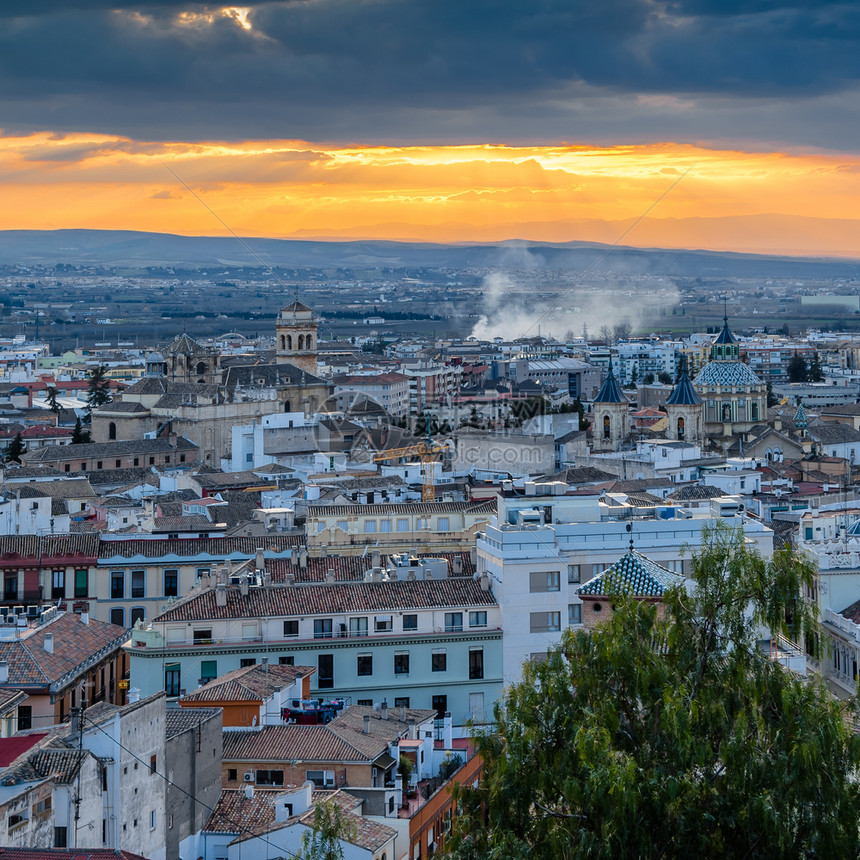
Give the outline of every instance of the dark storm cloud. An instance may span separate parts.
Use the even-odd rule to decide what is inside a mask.
[[[405,141],[597,139],[609,133],[635,139],[741,138],[836,146],[847,145],[858,108],[860,11],[854,4],[766,0],[603,0],[596,2],[561,0],[300,0],[236,4],[249,8],[250,31],[216,5],[166,0],[118,5],[104,0],[38,3],[19,1],[0,4],[0,120],[7,129],[93,130],[154,139],[209,137],[271,137]],[[839,111],[822,111],[821,104],[840,99]]]

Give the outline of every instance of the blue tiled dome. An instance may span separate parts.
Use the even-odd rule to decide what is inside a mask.
[[[618,592],[639,597],[661,597],[669,587],[683,583],[684,577],[661,566],[634,550],[630,550],[611,566],[581,586],[576,592],[581,595],[605,595]]]
[[[745,362],[735,361],[712,361],[705,365],[696,377],[694,383],[697,388],[708,387],[728,388],[735,387],[741,388],[758,386],[762,385],[761,381],[752,369]]]

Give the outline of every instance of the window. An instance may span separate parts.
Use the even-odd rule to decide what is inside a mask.
[[[410,697],[395,697],[394,702],[394,708],[410,708]]]
[[[469,613],[469,624],[470,628],[483,627],[487,626],[487,611],[474,611]]]
[[[135,607],[137,608],[132,608],[130,618],[130,626],[134,627],[138,620],[142,622],[145,618],[145,609],[141,607]]]
[[[376,533],[376,520],[365,520],[364,525],[364,529],[365,533]]]
[[[449,531],[449,517],[439,517],[438,520],[437,531],[441,532],[445,532]]]
[[[152,754],[150,761],[150,775],[155,774],[157,770],[157,756]]]
[[[54,828],[54,848],[67,848],[67,828],[63,826]]]
[[[389,519],[380,519],[380,532],[386,533],[390,533],[392,530],[392,521]]]
[[[558,592],[560,588],[560,575],[558,571],[552,571],[542,572],[531,572],[529,575],[529,587],[530,593]]]
[[[6,573],[4,577],[4,600],[16,600],[18,591],[18,580],[17,573]]]
[[[314,619],[314,639],[328,638],[332,638],[332,619],[328,618],[329,619]]]
[[[448,709],[447,706],[447,695],[434,695],[432,698],[432,708],[437,711],[437,719],[443,719]]]
[[[396,528],[398,532],[405,532],[409,531],[409,520],[405,518],[397,518]]]
[[[333,658],[333,654],[319,654],[318,659],[317,681],[319,689],[330,689],[334,687]]]
[[[361,654],[357,656],[357,676],[369,676],[373,674],[372,667],[372,655],[368,654]]]
[[[122,608],[115,608],[110,610],[110,623],[120,627],[124,627],[125,617],[125,610]]]
[[[568,625],[576,625],[582,623],[582,604],[569,604],[568,609]]]
[[[299,624],[298,620],[287,620],[283,622],[283,634],[285,638],[298,637],[299,633]]]
[[[165,669],[165,691],[168,697],[178,697],[180,693],[180,684],[181,664],[166,664]]]
[[[397,652],[394,656],[394,671],[395,675],[408,675],[409,671],[409,652]]]
[[[217,677],[217,660],[205,660],[201,662],[201,680],[207,682]]]
[[[54,570],[52,573],[52,584],[51,597],[55,599],[65,597],[65,570]]]
[[[373,707],[373,699],[357,699],[357,706]]]
[[[536,633],[554,632],[560,630],[560,612],[537,612],[535,613],[530,613],[530,633]]]
[[[124,571],[111,571],[111,599],[123,599],[125,592],[125,576]]]
[[[10,833],[17,828],[27,823],[29,819],[26,810],[22,810],[21,812],[9,815],[8,820],[8,829]]]
[[[445,613],[445,632],[461,632],[463,629],[463,616],[462,612],[452,612],[450,613]]]
[[[17,711],[17,717],[18,731],[28,730],[28,729],[32,728],[32,706],[24,705],[19,705]]]
[[[568,583],[579,583],[581,580],[581,568],[579,564],[568,565]]]
[[[431,526],[430,517],[418,517],[417,520],[416,526],[418,530],[430,530]]]
[[[295,665],[295,657],[292,655],[288,655],[286,656],[280,656],[278,661],[280,665]]]
[[[179,592],[178,587],[178,570],[164,570],[164,597],[178,597]]]
[[[212,644],[212,630],[210,627],[205,629],[197,629],[193,630],[193,642],[196,644]]]
[[[349,635],[352,637],[364,637],[368,636],[368,619],[365,617],[349,618]]]
[[[484,717],[484,694],[481,692],[469,694],[469,712],[474,720],[477,722],[483,721]]]
[[[131,573],[131,598],[141,598],[145,597],[145,570],[133,570]]]
[[[283,770],[257,770],[255,776],[256,785],[265,785],[284,786],[284,774]]]
[[[344,532],[348,532],[348,522],[345,520],[340,520],[336,522],[336,528],[337,528]]]
[[[393,616],[387,615],[389,616],[376,616],[374,626],[375,632],[391,632],[393,629]]]
[[[306,780],[313,782],[318,788],[334,788],[334,771],[306,771]]]
[[[596,576],[602,572],[606,567],[603,563],[599,563],[597,564],[592,564],[592,577]]]
[[[74,596],[77,598],[84,598],[88,597],[88,570],[84,569],[75,571],[75,581]]]
[[[256,658],[241,658],[240,661],[240,668],[245,668],[256,665]]]
[[[206,567],[202,567],[198,569],[197,567],[195,580],[198,584],[200,582],[201,578],[209,576],[210,572],[210,568]]]
[[[228,771],[228,781],[237,781],[237,769],[231,767]]]
[[[483,679],[484,673],[483,648],[470,648],[469,653],[469,680],[475,680]]]
[[[418,618],[417,614],[405,614],[403,617],[403,631],[414,631],[418,629]]]

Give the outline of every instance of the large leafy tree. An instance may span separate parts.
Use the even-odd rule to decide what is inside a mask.
[[[794,353],[789,361],[787,368],[788,381],[794,383],[808,381],[808,366],[804,357],[798,353]]]
[[[459,790],[459,816],[447,848],[450,858],[578,858],[857,857],[860,850],[860,791],[857,780],[860,745],[845,723],[855,704],[836,701],[822,685],[792,674],[758,645],[764,631],[802,637],[814,628],[813,612],[797,598],[804,583],[811,583],[813,568],[788,551],[780,550],[767,562],[744,543],[743,534],[723,527],[706,531],[703,549],[693,557],[693,587],[673,589],[665,596],[665,614],[656,606],[619,594],[613,598],[615,610],[603,626],[592,632],[568,631],[545,663],[528,663],[521,682],[511,687],[495,711],[495,727],[478,740],[486,767],[480,787]]]
[[[20,463],[20,458],[22,454],[26,452],[26,446],[23,440],[20,432],[18,432],[4,449],[3,453],[7,461],[12,462]]]

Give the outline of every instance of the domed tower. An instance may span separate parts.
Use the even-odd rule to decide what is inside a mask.
[[[711,359],[698,374],[694,382],[697,391],[705,401],[705,432],[712,437],[721,437],[726,441],[735,434],[748,432],[755,424],[766,420],[767,410],[766,386],[749,366],[740,359],[739,345],[728,327],[727,317],[724,315],[724,327],[711,346]]]
[[[592,435],[592,446],[595,451],[609,452],[617,450],[630,431],[628,402],[614,374],[611,360],[610,359],[608,375],[593,403],[593,411],[594,425]]]
[[[217,384],[220,376],[220,354],[215,350],[205,348],[185,332],[164,350],[165,369],[170,378],[175,381]]]
[[[145,361],[145,376],[150,377],[158,377],[167,375],[167,364],[162,354],[156,350],[148,354]]]
[[[691,382],[687,373],[686,357],[682,355],[680,374],[676,385],[665,406],[665,410],[668,417],[667,438],[679,441],[686,441],[697,445],[702,443],[704,432],[704,403]]]
[[[276,323],[276,364],[292,364],[313,375],[317,375],[317,321],[311,309],[297,300],[280,311]]]

